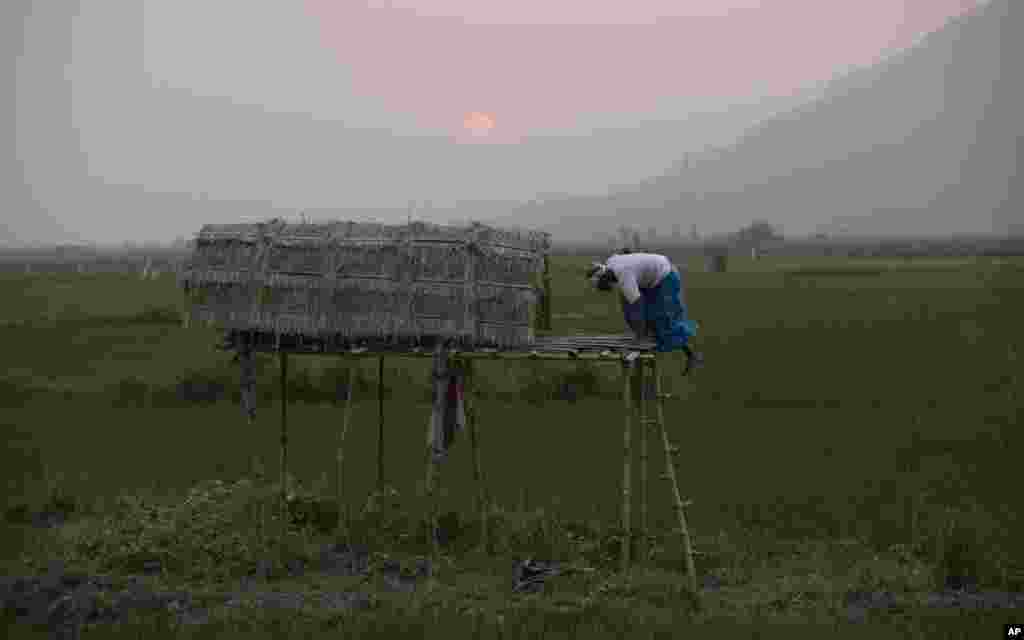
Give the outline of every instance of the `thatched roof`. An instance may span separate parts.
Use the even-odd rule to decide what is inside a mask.
[[[190,320],[227,329],[391,339],[442,336],[476,344],[519,344],[532,339],[531,318],[536,275],[551,244],[547,233],[504,230],[477,224],[466,227],[441,226],[418,222],[402,226],[338,221],[324,224],[293,224],[278,220],[255,224],[207,225],[198,234],[192,259],[180,278],[191,298]]]
[[[536,231],[498,228],[477,223],[463,227],[437,225],[418,221],[409,224],[393,225],[369,222],[335,221],[324,223],[289,223],[279,219],[275,219],[262,223],[206,224],[196,237],[197,242],[224,240],[232,240],[244,242],[257,242],[264,239],[276,242],[296,242],[320,245],[332,243],[379,241],[395,242],[409,240],[420,242],[464,242],[474,240],[486,244],[541,253],[550,250],[550,234]]]

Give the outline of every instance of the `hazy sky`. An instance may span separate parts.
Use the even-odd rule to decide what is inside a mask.
[[[193,232],[203,220],[137,212],[129,225],[115,205],[89,207],[87,184],[126,185],[162,193],[207,193],[211,199],[269,201],[282,208],[396,206],[414,197],[443,202],[461,199],[528,199],[540,192],[599,192],[658,173],[688,150],[723,140],[850,67],[871,64],[977,4],[978,0],[399,0],[83,0],[72,1],[9,0],[28,9],[0,14],[23,23],[14,63],[14,152],[36,210],[34,222],[5,199],[6,233],[29,242],[55,225],[86,239],[163,237]]]
[[[217,0],[145,0],[145,68],[157,85],[188,88],[200,95],[230,96],[233,100],[349,122],[353,126],[385,127],[402,133],[455,136],[464,141],[510,142],[529,136],[584,132],[594,126],[629,127],[638,121],[672,118],[766,95],[787,95],[852,66],[871,64],[889,50],[902,48],[977,2],[973,0],[548,0],[346,0]],[[485,135],[465,135],[465,114],[474,112],[489,113],[495,126]]]

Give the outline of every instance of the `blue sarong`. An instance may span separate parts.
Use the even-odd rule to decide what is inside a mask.
[[[697,323],[688,318],[686,305],[683,303],[681,294],[682,288],[680,274],[674,268],[655,288],[641,289],[642,298],[635,303],[625,305],[624,310],[627,324],[635,329],[642,328],[654,335],[657,351],[666,352],[681,349],[687,345],[690,338],[697,334]]]

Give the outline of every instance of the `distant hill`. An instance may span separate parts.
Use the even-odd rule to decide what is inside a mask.
[[[594,231],[611,232],[620,224],[630,224],[644,231],[651,225],[668,234],[674,224],[696,224],[703,229],[734,229],[755,219],[767,219],[796,234],[843,229],[860,234],[943,234],[965,232],[1005,231],[1022,220],[1022,179],[1019,167],[1024,125],[1024,1],[995,0],[973,12],[955,19],[914,46],[872,67],[857,70],[832,83],[819,99],[757,125],[730,148],[697,154],[671,173],[608,197],[574,198],[522,209],[515,218],[524,224],[536,224],[565,239],[588,238]]]

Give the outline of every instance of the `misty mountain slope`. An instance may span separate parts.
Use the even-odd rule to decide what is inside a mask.
[[[902,52],[873,66],[854,71],[832,82],[822,98],[780,116],[748,133],[740,143],[747,153],[743,159],[749,168],[765,175],[785,175],[792,169],[818,167],[820,163],[874,150],[878,147],[899,146],[942,117],[944,112],[959,112],[966,115],[978,108],[974,100],[963,100],[961,91],[976,94],[987,90],[991,80],[987,74],[970,73],[978,67],[998,58],[998,40],[982,39],[965,57],[957,51],[959,42],[972,36],[970,28],[964,33],[966,18],[953,19],[943,30],[929,36],[920,47]],[[789,153],[781,154],[785,145],[790,145]]]
[[[820,99],[755,126],[731,148],[694,155],[689,167],[605,199],[574,199],[523,212],[560,237],[589,237],[592,230],[613,231],[619,223],[670,231],[673,224],[697,223],[700,229],[733,229],[755,218],[767,218],[794,233],[807,233],[834,221],[864,233],[947,233],[989,230],[995,215],[1003,224],[1020,212],[1020,185],[1011,181],[1017,173],[1019,140],[1024,132],[1024,73],[1024,45],[1024,40],[1011,34],[1024,33],[1024,4],[1018,0],[995,0],[974,12],[955,19],[914,46],[869,68],[859,69],[830,84]]]
[[[985,118],[979,125],[975,147],[980,158],[984,158],[987,149],[995,149],[998,153],[990,163],[975,161],[965,163],[962,168],[962,181],[990,189],[996,201],[993,213],[993,226],[998,231],[1024,233],[1024,173],[1021,166],[1024,161],[1024,87],[1024,42],[1020,39],[1024,29],[1024,5],[1016,0],[999,7],[1003,12],[1000,24],[1001,65],[998,74],[999,80],[994,87],[991,102],[987,104]],[[963,199],[971,194],[966,191],[958,191],[949,195],[965,209],[968,205]],[[989,163],[1008,168],[1006,182],[1001,171],[989,171]]]
[[[997,0],[974,13],[960,17],[913,48],[874,67],[855,72],[831,86],[823,99],[755,128],[707,172],[708,208],[722,216],[737,215],[737,223],[762,214],[787,226],[806,227],[814,213],[832,211],[837,216],[871,218],[866,229],[884,232],[918,232],[987,228],[993,210],[1003,201],[1015,166],[1016,138],[1022,134],[1022,120],[1012,114],[1024,111],[1022,68],[1008,61],[1024,59],[1020,38],[1006,37],[1012,33],[1024,33],[1021,2]]]

